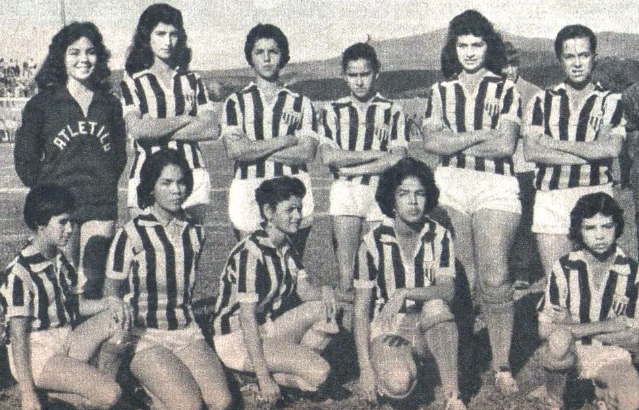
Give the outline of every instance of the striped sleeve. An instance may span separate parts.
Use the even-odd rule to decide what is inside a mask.
[[[570,316],[567,304],[568,288],[566,280],[560,260],[556,260],[548,279],[544,296],[540,301],[538,307],[538,318],[539,322],[550,323],[556,323],[565,321]]]
[[[542,91],[536,95],[531,100],[526,108],[526,114],[524,114],[525,121],[523,126],[525,135],[535,135],[544,134],[544,103],[546,92]]]
[[[198,108],[198,111],[210,111],[214,110],[213,104],[210,101],[208,91],[200,75],[196,73],[193,73],[195,77],[196,81],[196,86],[195,95]]]
[[[406,122],[405,115],[401,107],[397,106],[395,111],[392,116],[391,133],[391,138],[389,146],[390,149],[397,148],[408,148],[408,136],[406,130]]]
[[[439,278],[450,277],[454,278],[456,274],[455,265],[454,245],[449,231],[440,226],[438,228],[443,230],[443,234],[437,236],[438,238],[437,243],[435,243],[436,257],[436,268],[433,274],[436,284],[438,279]]]
[[[373,256],[369,250],[369,247],[365,239],[361,241],[356,258],[354,268],[354,279],[353,286],[356,288],[373,288],[375,285],[377,277],[377,268],[376,268]]]
[[[220,120],[221,132],[221,137],[227,137],[240,135],[244,134],[243,127],[244,120],[243,117],[243,113],[240,106],[238,94],[233,94],[228,97],[223,106],[222,115]]]
[[[3,287],[4,297],[7,303],[6,318],[17,317],[35,317],[35,314],[32,297],[33,296],[29,289],[29,274],[19,265],[15,263],[7,278],[6,283]]]
[[[621,94],[611,92],[605,100],[603,109],[604,113],[604,123],[609,125],[611,128],[610,135],[616,135],[626,138],[626,121],[624,114],[623,105],[621,101]]]
[[[514,84],[510,81],[505,81],[505,90],[502,94],[500,104],[501,108],[500,115],[500,121],[510,121],[519,124],[521,123],[522,114],[521,101],[521,97]]]
[[[320,132],[321,136],[320,141],[320,145],[326,144],[336,149],[340,149],[340,148],[336,141],[336,136],[338,131],[337,126],[337,116],[331,104],[329,104],[321,110],[321,127]]]
[[[107,261],[106,277],[115,280],[123,280],[127,279],[133,261],[134,251],[133,242],[129,236],[125,228],[121,228],[117,233],[112,243]]]
[[[300,132],[304,135],[314,137],[319,143],[320,139],[318,124],[315,114],[315,111],[309,98],[302,96],[302,118],[299,130],[295,133]]]
[[[60,254],[60,265],[61,277],[66,281],[68,288],[68,292],[71,294],[79,294],[83,293],[84,287],[86,283],[86,277],[78,275],[77,271],[67,259],[64,254]]]
[[[231,277],[236,277],[237,281],[237,298],[239,303],[254,303],[259,301],[258,288],[258,276],[260,273],[268,275],[268,272],[265,272],[265,267],[261,257],[260,253],[245,248],[233,255],[236,260],[234,264],[228,264],[235,266],[236,270]]]
[[[129,76],[125,74],[120,84],[121,88],[122,98],[123,116],[126,116],[131,113],[136,113],[141,116],[142,114],[140,108],[140,101],[137,89],[136,88],[134,80]]]
[[[443,117],[444,107],[442,107],[442,97],[440,91],[439,83],[436,83],[431,87],[430,96],[428,100],[427,107],[424,119],[421,127],[442,128],[445,126],[444,124]]]

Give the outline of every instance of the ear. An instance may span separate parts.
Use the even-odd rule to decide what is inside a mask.
[[[263,208],[262,208],[265,219],[266,217],[266,222],[272,221],[271,220],[275,211],[274,207],[273,207],[269,204],[264,204]]]

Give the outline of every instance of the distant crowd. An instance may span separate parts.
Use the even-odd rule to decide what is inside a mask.
[[[0,97],[29,97],[33,95],[35,88],[29,85],[36,73],[37,69],[37,65],[33,58],[25,59],[22,63],[17,59],[6,59],[0,56]]]

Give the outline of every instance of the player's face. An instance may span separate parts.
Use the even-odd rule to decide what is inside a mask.
[[[274,210],[268,204],[265,208],[265,213],[269,225],[279,231],[288,235],[296,233],[299,229],[302,219],[302,198],[297,196],[291,196],[290,198],[277,204]]]
[[[583,219],[581,227],[582,240],[586,248],[595,255],[601,255],[610,251],[616,240],[615,233],[615,224],[611,216],[606,216],[599,213],[591,218],[587,218]]]
[[[72,234],[73,229],[73,225],[70,219],[70,213],[63,213],[63,214],[52,216],[46,226],[39,227],[39,234],[45,239],[46,243],[60,248],[66,246]]]
[[[174,164],[169,164],[164,167],[153,189],[154,205],[156,210],[168,217],[175,215],[181,212],[181,207],[187,196],[187,186],[184,173],[180,167]]]
[[[502,70],[502,74],[506,76],[509,80],[515,83],[516,83],[519,77],[519,67],[515,65],[510,64],[505,66]]]
[[[378,73],[375,72],[370,61],[365,59],[354,60],[348,61],[346,69],[344,73],[344,77],[350,90],[355,97],[363,101],[368,100],[375,93],[375,82],[378,77]]]
[[[266,80],[277,80],[279,76],[281,56],[281,51],[274,39],[268,38],[263,38],[256,41],[251,52],[251,60],[252,66],[258,76]]]
[[[395,218],[398,218],[407,224],[411,224],[420,223],[424,218],[427,198],[425,189],[419,180],[413,176],[409,176],[403,180],[401,184],[397,188],[395,192]]]
[[[576,85],[581,85],[590,81],[591,75],[594,68],[596,56],[591,50],[590,40],[587,38],[575,38],[566,40],[563,44],[561,59],[560,59],[563,67],[564,73],[568,81]]]
[[[178,29],[172,25],[160,22],[156,26],[150,34],[150,47],[155,57],[167,62],[172,56],[178,43],[179,33]]]
[[[485,61],[487,49],[487,43],[480,37],[469,34],[467,35],[462,35],[457,37],[456,49],[457,57],[464,70],[468,73],[474,73],[485,67]]]
[[[65,53],[65,68],[67,76],[81,83],[86,83],[94,72],[97,59],[97,55],[95,47],[89,39],[85,37],[82,37],[70,45],[69,45]]]

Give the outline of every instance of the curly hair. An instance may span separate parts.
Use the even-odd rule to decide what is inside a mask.
[[[38,227],[48,225],[52,217],[73,212],[75,208],[75,203],[74,196],[68,188],[52,184],[46,185],[39,185],[30,190],[26,197],[23,212],[25,222],[29,229],[36,231]]]
[[[474,10],[467,10],[452,19],[449,25],[446,43],[441,54],[441,69],[445,78],[449,78],[461,72],[464,69],[458,59],[456,47],[459,36],[467,35],[471,35],[482,38],[487,43],[487,49],[485,59],[485,67],[489,70],[500,75],[502,69],[506,64],[506,57],[504,44],[500,34],[496,32],[491,22],[480,13]]]
[[[110,91],[110,84],[108,80],[111,72],[108,65],[110,54],[104,44],[102,35],[96,26],[90,22],[73,22],[62,28],[52,39],[49,49],[48,54],[35,77],[35,81],[40,89],[45,89],[60,86],[65,86],[68,79],[65,63],[66,53],[68,47],[83,37],[87,38],[92,44],[95,50],[97,59],[94,69],[94,71],[89,80],[89,87],[94,90]]]
[[[375,50],[369,43],[355,43],[347,48],[342,55],[341,64],[343,72],[346,72],[349,61],[355,61],[361,59],[369,61],[374,73],[380,73],[381,65]]]
[[[155,201],[153,195],[154,188],[165,167],[169,165],[175,165],[181,168],[186,186],[186,194],[185,198],[189,196],[193,189],[193,180],[192,171],[184,158],[176,150],[170,149],[163,149],[149,156],[144,163],[140,172],[140,182],[137,188],[138,201],[138,205],[141,210],[153,205]]]
[[[302,198],[306,195],[306,187],[298,178],[286,176],[266,180],[255,190],[255,196],[262,218],[266,221],[266,217],[264,211],[264,206],[268,204],[271,208],[275,208],[279,203],[287,200],[294,196]]]
[[[554,42],[554,48],[557,59],[560,59],[563,51],[564,42],[570,39],[581,38],[585,38],[589,39],[591,51],[594,55],[596,53],[597,45],[597,40],[596,36],[592,30],[585,26],[576,24],[578,25],[570,25],[566,26],[559,31]]]
[[[288,40],[286,36],[279,27],[269,24],[258,24],[248,32],[244,48],[245,57],[249,65],[252,66],[251,55],[256,42],[261,39],[272,39],[276,42],[281,54],[279,65],[280,69],[284,68],[290,59],[289,46]]]
[[[414,177],[418,179],[426,192],[426,200],[425,213],[429,212],[437,206],[439,197],[439,190],[436,185],[432,170],[423,162],[413,158],[409,157],[401,160],[391,167],[382,173],[376,192],[375,198],[382,212],[387,216],[391,218],[395,217],[395,194],[397,189],[406,178],[410,177]]]
[[[581,248],[584,248],[583,238],[581,230],[583,221],[585,219],[591,218],[598,214],[611,217],[615,226],[615,236],[617,239],[623,234],[624,226],[624,212],[616,200],[606,193],[599,192],[582,196],[577,202],[570,214],[570,227],[568,237]]]
[[[151,67],[155,61],[155,57],[150,45],[150,40],[151,34],[157,25],[160,23],[171,25],[177,29],[178,33],[178,38],[176,47],[172,54],[170,64],[173,69],[178,68],[182,71],[187,71],[191,60],[191,50],[187,45],[187,36],[184,28],[183,19],[181,11],[167,4],[161,3],[150,5],[140,17],[133,40],[133,42],[127,54],[125,65],[126,72],[130,75]]]

